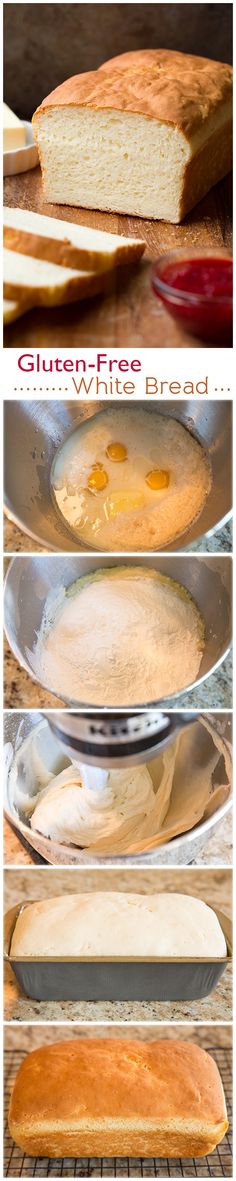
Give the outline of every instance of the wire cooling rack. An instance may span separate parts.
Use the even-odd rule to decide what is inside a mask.
[[[60,1159],[34,1158],[26,1155],[13,1143],[8,1128],[7,1117],[10,1095],[16,1074],[24,1056],[24,1052],[10,1050],[5,1052],[5,1098],[6,1106],[5,1129],[5,1160],[4,1177],[23,1178],[67,1177],[104,1178],[125,1177],[138,1178],[169,1178],[219,1178],[232,1176],[232,1152],[231,1135],[229,1130],[221,1144],[208,1157],[179,1159],[155,1158],[72,1158]],[[210,1051],[218,1066],[225,1093],[229,1122],[232,1110],[232,1063],[230,1050],[217,1047],[209,1047]]]

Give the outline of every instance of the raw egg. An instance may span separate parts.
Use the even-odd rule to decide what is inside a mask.
[[[145,478],[146,482],[151,489],[155,491],[161,490],[169,485],[169,475],[168,471],[160,469],[154,469],[147,473]]]
[[[108,476],[106,472],[99,463],[96,467],[95,464],[88,477],[88,489],[93,492],[98,492],[103,491],[106,486],[108,482]]]
[[[106,449],[106,454],[109,459],[115,462],[122,462],[126,460],[127,456],[127,450],[124,444],[117,442],[111,442]]]
[[[120,552],[157,550],[162,548],[178,535],[183,533],[190,522],[196,519],[205,500],[211,479],[208,461],[201,446],[183,425],[172,417],[145,409],[141,406],[131,407],[112,406],[97,412],[74,428],[57,452],[52,466],[51,481],[54,502],[76,539],[81,539],[85,550],[87,544],[97,549]]]

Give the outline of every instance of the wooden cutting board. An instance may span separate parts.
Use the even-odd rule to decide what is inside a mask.
[[[146,245],[145,258],[133,268],[125,268],[114,277],[109,278],[110,289],[106,295],[60,308],[33,310],[5,329],[4,340],[5,347],[84,347],[128,348],[155,347],[202,348],[203,341],[187,335],[175,324],[153,292],[151,285],[151,262],[167,250],[188,246],[216,247],[223,246],[230,250],[232,246],[231,193],[231,175],[217,185],[189,215],[180,226],[173,226],[168,223],[148,221],[141,219],[47,204],[44,200],[40,168],[33,171],[5,179],[4,201],[7,206],[19,206],[35,211],[98,229],[145,239]]]

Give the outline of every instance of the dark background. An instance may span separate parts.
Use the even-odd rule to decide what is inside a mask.
[[[44,97],[60,83],[74,74],[97,68],[106,59],[128,50],[158,47],[180,50],[228,62],[232,62],[232,4],[198,3],[190,4],[168,3],[112,3],[108,4],[78,3],[4,4],[4,99],[21,118],[29,119]]]

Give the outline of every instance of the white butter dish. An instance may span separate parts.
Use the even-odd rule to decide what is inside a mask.
[[[3,175],[6,176],[18,174],[35,168],[39,162],[38,149],[34,140],[31,122],[24,122],[24,126],[26,130],[26,142],[24,146],[9,150],[3,152]]]

